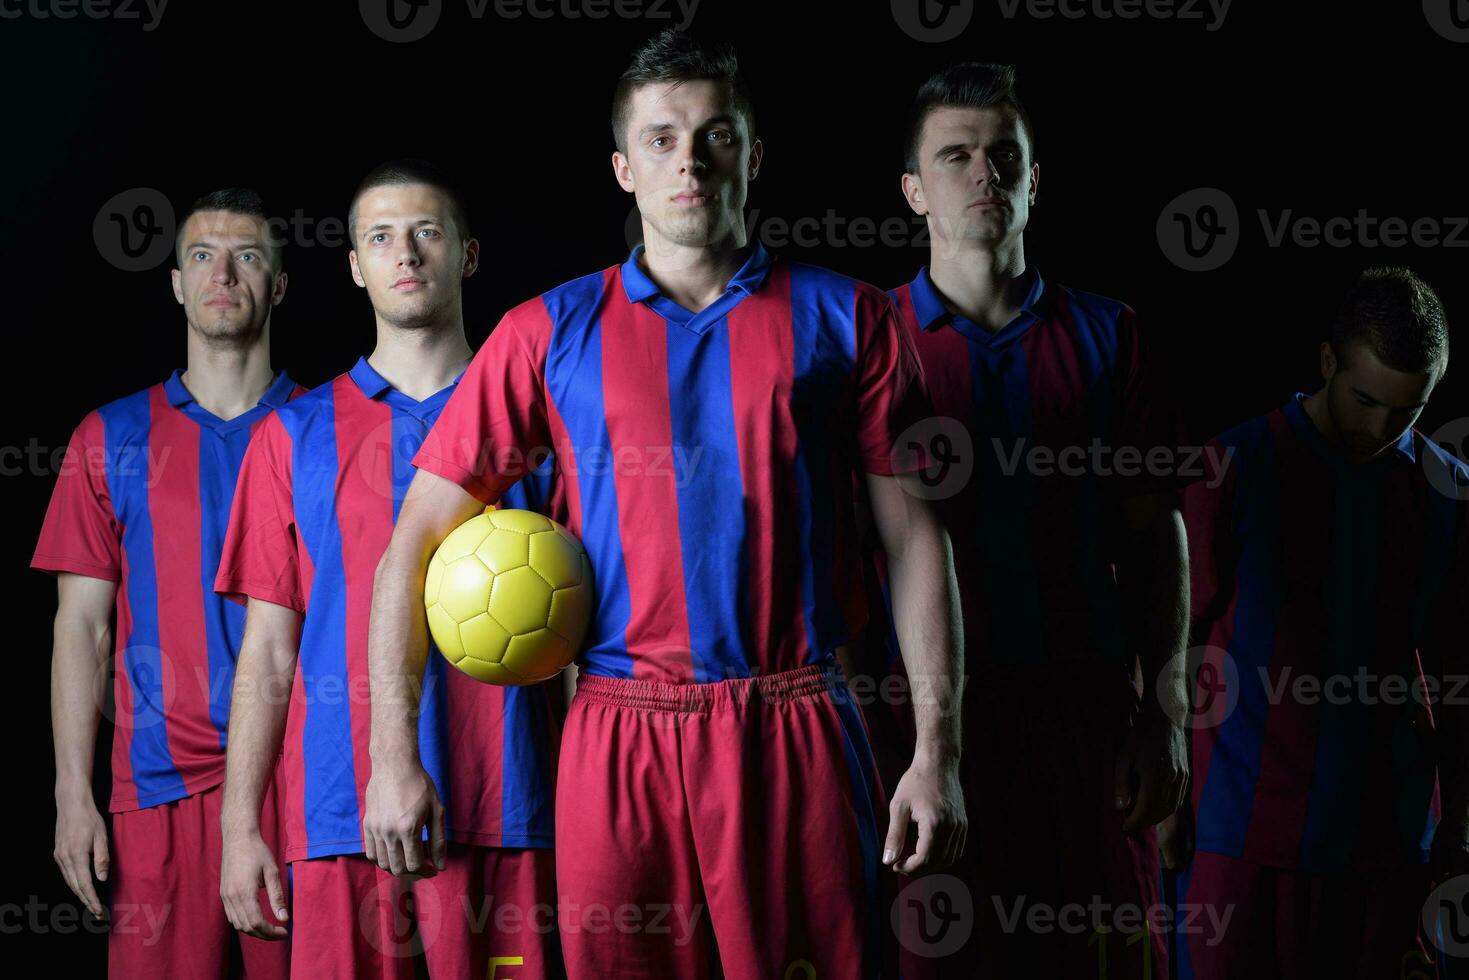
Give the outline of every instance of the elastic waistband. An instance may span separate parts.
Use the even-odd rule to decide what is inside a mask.
[[[677,712],[698,712],[735,704],[744,704],[754,697],[766,702],[777,702],[808,697],[830,691],[833,684],[838,684],[838,668],[832,663],[818,663],[776,673],[714,682],[678,684],[581,674],[577,679],[575,698],[618,706]]]

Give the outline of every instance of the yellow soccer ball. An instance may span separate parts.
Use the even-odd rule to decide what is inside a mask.
[[[545,681],[573,662],[584,638],[594,604],[591,565],[581,542],[560,524],[530,510],[489,510],[461,524],[444,539],[430,560],[425,585],[425,603],[430,632],[437,647],[450,663],[481,682],[502,685],[521,685]]]

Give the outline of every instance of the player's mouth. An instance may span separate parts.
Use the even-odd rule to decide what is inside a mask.
[[[674,203],[683,206],[701,206],[711,202],[715,199],[712,194],[693,191],[687,191],[679,194],[674,197]]]
[[[406,277],[399,280],[393,284],[392,288],[397,291],[408,292],[417,291],[427,287],[428,281],[413,277]]]
[[[205,301],[204,306],[207,308],[232,308],[240,305],[236,300],[229,296],[221,294],[213,297]]]
[[[1006,202],[1002,198],[989,197],[976,200],[968,205],[969,209],[987,210],[989,209],[1007,207]]]

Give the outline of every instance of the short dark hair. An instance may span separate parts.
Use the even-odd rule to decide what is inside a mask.
[[[1330,341],[1337,358],[1346,364],[1354,344],[1365,344],[1385,366],[1401,372],[1416,373],[1447,365],[1449,339],[1442,303],[1433,290],[1409,268],[1394,266],[1379,266],[1365,269],[1351,288],[1331,328]]]
[[[916,174],[919,169],[918,155],[926,120],[935,109],[949,107],[983,108],[993,106],[1005,106],[1011,108],[1019,118],[1030,145],[1032,161],[1036,156],[1036,140],[1033,122],[1018,95],[1016,72],[1012,66],[974,62],[964,62],[950,66],[929,77],[919,89],[908,113],[904,137],[904,172]]]
[[[415,158],[401,158],[387,161],[374,167],[359,183],[349,203],[347,228],[352,247],[356,247],[355,228],[359,200],[369,191],[384,186],[422,184],[435,188],[446,198],[449,208],[449,217],[462,240],[468,240],[471,236],[466,198],[457,180],[444,169],[428,161]]]
[[[734,107],[745,119],[750,133],[754,133],[755,123],[753,99],[733,48],[729,43],[705,44],[686,31],[668,28],[646,41],[635,51],[629,64],[620,77],[613,96],[611,118],[614,140],[619,151],[626,153],[626,130],[630,120],[630,105],[633,92],[641,86],[663,82],[713,81],[729,86]]]
[[[277,274],[283,270],[284,243],[276,236],[271,217],[261,194],[252,188],[244,187],[233,187],[212,191],[196,198],[176,223],[175,259],[178,266],[182,267],[183,236],[187,222],[196,213],[208,211],[221,211],[258,218],[264,226],[264,247],[268,254],[272,270]]]

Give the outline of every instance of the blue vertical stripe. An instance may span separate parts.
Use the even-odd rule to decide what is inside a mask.
[[[236,486],[236,481],[250,437],[250,430],[247,424],[225,430],[201,429],[199,452],[199,477],[201,532],[201,581],[203,587],[210,711],[210,717],[217,730],[220,748],[226,745],[231,691],[239,642],[243,635],[245,607],[215,594],[214,584]]]
[[[632,610],[627,580],[609,434],[607,430],[602,372],[603,332],[600,314],[604,279],[600,273],[572,281],[542,296],[554,327],[544,372],[546,388],[563,420],[573,449],[582,514],[581,540],[595,571],[596,613],[591,622],[582,660],[584,669],[595,675],[632,678],[634,661],[628,651],[626,632]],[[587,330],[574,329],[577,319],[593,317]]]
[[[1201,797],[1198,818],[1198,848],[1238,858],[1242,856],[1260,771],[1265,722],[1270,705],[1262,674],[1267,678],[1275,646],[1281,596],[1279,485],[1280,475],[1276,439],[1263,417],[1240,426],[1237,440],[1224,446],[1243,444],[1258,448],[1258,453],[1235,453],[1234,462],[1238,475],[1234,514],[1235,538],[1244,542],[1235,574],[1238,591],[1228,651],[1238,669],[1239,699],[1232,713],[1221,723]]]
[[[746,521],[743,508],[731,505],[743,500],[743,481],[736,438],[727,320],[720,320],[704,333],[695,333],[674,322],[666,320],[668,387],[682,565],[694,683],[712,682],[751,675],[740,614],[748,608],[745,554]]]

